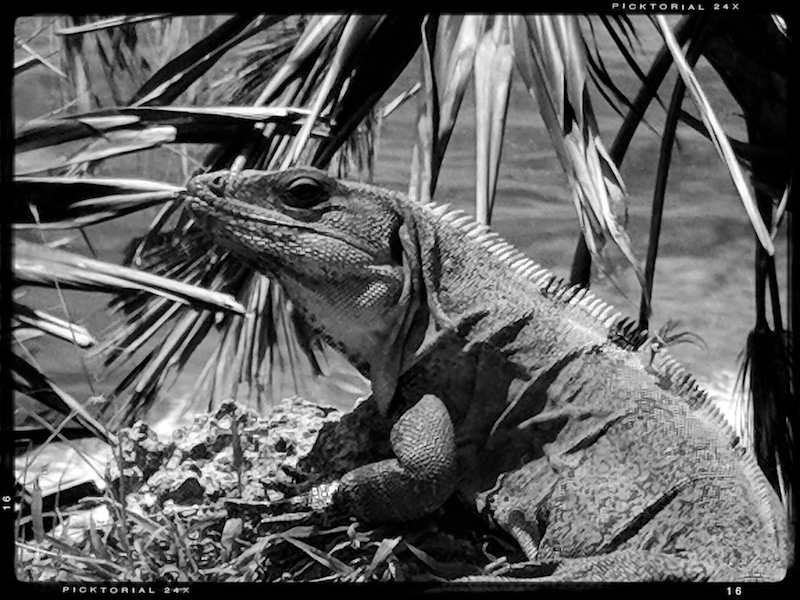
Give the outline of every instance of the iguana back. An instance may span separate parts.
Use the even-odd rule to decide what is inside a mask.
[[[779,500],[754,461],[697,385],[662,351],[651,364],[634,351],[610,340],[623,318],[587,291],[568,287],[467,216],[432,205],[421,205],[388,190],[333,179],[314,168],[279,172],[216,173],[197,177],[188,185],[192,209],[220,243],[259,270],[277,279],[312,327],[353,361],[372,380],[374,401],[392,425],[391,444],[396,457],[355,469],[330,487],[332,505],[347,505],[353,515],[370,521],[406,520],[431,512],[456,491],[518,540],[529,558],[554,565],[548,580],[698,579],[781,579],[787,566],[786,526]]]

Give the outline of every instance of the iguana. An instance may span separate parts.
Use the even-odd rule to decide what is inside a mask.
[[[432,512],[455,492],[514,537],[531,561],[555,567],[538,581],[697,580],[782,580],[790,560],[788,532],[780,501],[753,458],[692,378],[661,349],[647,356],[612,340],[626,321],[588,290],[567,286],[466,214],[443,205],[417,203],[398,192],[336,179],[317,169],[298,168],[279,172],[223,171],[196,176],[187,185],[186,200],[192,212],[218,243],[257,270],[277,280],[310,325],[372,380],[372,399],[391,424],[390,442],[395,457],[359,467],[313,492],[331,507],[346,507],[353,516],[366,521],[406,521]]]

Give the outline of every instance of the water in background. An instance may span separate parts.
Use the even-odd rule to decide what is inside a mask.
[[[652,327],[655,331],[669,319],[679,320],[685,329],[702,337],[707,347],[679,345],[672,352],[708,387],[722,397],[721,407],[730,415],[731,404],[726,399],[735,378],[746,337],[754,321],[754,235],[736,193],[710,142],[681,126],[670,174],[654,291]],[[578,222],[565,179],[533,101],[515,73],[492,227],[526,254],[559,275],[567,276],[578,233]],[[630,193],[628,232],[639,257],[645,257],[651,199],[659,146],[658,137],[641,126],[621,170]],[[470,91],[462,106],[439,179],[436,199],[472,213],[475,151],[474,114]],[[111,392],[120,375],[102,375],[97,364],[75,352],[68,344],[35,339],[27,344],[41,366],[59,385],[79,399]],[[390,116],[382,125],[373,182],[388,187],[406,190],[415,132],[416,102],[411,100]],[[15,118],[18,125],[62,105],[57,76],[40,67],[19,76],[15,82]],[[101,165],[97,174],[145,178],[183,184],[180,157],[165,148],[153,152],[126,157]],[[99,258],[113,262],[121,261],[125,244],[145,231],[157,208],[86,229]],[[593,291],[628,314],[637,315],[639,296],[636,280],[619,253],[609,248],[614,281],[600,274],[592,282]],[[367,390],[365,383],[339,363],[332,364],[332,379],[306,383],[302,393],[311,399],[346,407]],[[81,323],[97,336],[115,320],[106,310],[107,296],[65,291],[71,320]],[[741,140],[747,139],[737,109],[711,68],[701,60],[698,72],[715,109],[719,112],[728,131]],[[191,385],[203,363],[196,359],[159,401],[152,419],[175,418],[190,399]],[[61,302],[54,292],[28,289],[22,299],[35,308],[63,316]],[[614,53],[608,53],[607,69],[619,86],[629,94],[637,88],[626,63]],[[606,145],[610,145],[621,119],[597,96],[598,123]],[[389,100],[415,82],[419,61],[415,59],[385,99]],[[78,232],[46,233],[48,241],[70,235],[69,250],[89,254]],[[659,45],[652,28],[640,22],[645,51],[651,54]],[[659,131],[663,122],[663,111],[651,109],[647,117]],[[210,338],[201,350],[206,356],[216,342]],[[267,402],[293,393],[288,386]],[[785,264],[778,263],[778,273],[786,273]],[[41,242],[39,233],[25,235]]]

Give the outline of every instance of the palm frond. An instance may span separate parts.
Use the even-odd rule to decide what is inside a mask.
[[[282,133],[295,131],[311,112],[306,109],[287,107],[126,107],[100,110],[59,119],[32,121],[16,137],[16,173],[20,175],[47,171],[150,149],[169,143],[220,143],[244,134],[257,123],[274,123]],[[311,132],[316,136],[325,136],[329,133],[322,123]]]
[[[163,296],[177,302],[195,304],[216,310],[232,311],[241,314],[245,312],[244,307],[229,295],[207,290],[194,286],[134,269],[88,258],[69,252],[51,249],[43,245],[17,240],[13,264],[16,284],[50,287],[59,286],[66,289],[111,293],[123,291],[144,291]]]
[[[69,27],[63,27],[56,29],[56,34],[64,36],[68,36],[88,33],[111,28],[116,28],[125,25],[163,19],[171,17],[173,13],[156,13],[154,14],[132,15],[110,17],[82,24]]]
[[[440,168],[473,70],[480,39],[485,30],[487,17],[482,15],[464,15],[454,36],[443,37],[441,41],[436,42],[435,20],[425,23],[422,41],[422,85],[423,93],[420,97],[418,120],[418,141],[413,150],[409,196],[423,202],[429,201],[433,195],[438,179]]]
[[[761,467],[773,485],[780,493],[790,515],[795,515],[794,501],[790,495],[794,493],[792,477],[795,461],[794,416],[796,409],[794,398],[793,345],[791,332],[775,332],[764,323],[760,323],[749,333],[738,380],[742,391],[737,412],[739,427],[745,441],[754,451]]]
[[[176,199],[183,188],[167,184],[136,179],[105,179],[50,177],[33,178],[19,177],[14,181],[14,228],[19,229],[70,229],[98,223],[123,216],[142,209]]]
[[[653,200],[648,245],[639,315],[638,327],[641,332],[648,331],[651,312],[652,296],[664,205],[668,178],[681,108],[686,88],[681,79],[674,86],[662,137],[653,195]],[[698,34],[692,38],[686,54],[687,64],[692,68],[700,57],[708,28],[706,20],[697,20]]]
[[[360,43],[354,40],[353,54],[340,66],[343,73],[351,73],[346,86],[337,98],[329,98],[334,104],[330,112],[331,130],[329,138],[321,141],[310,164],[320,166],[327,165],[336,151],[356,132],[358,127],[375,109],[379,101],[412,59],[419,45],[419,18],[387,16],[374,23],[367,35]]]
[[[159,389],[190,360],[213,329],[219,332],[220,339],[196,381],[194,399],[187,404],[187,409],[207,408],[243,389],[250,391],[239,399],[254,402],[260,408],[266,399],[271,402],[275,371],[284,371],[295,380],[295,390],[303,389],[302,378],[322,373],[319,360],[324,360],[326,352],[318,340],[286,305],[286,301],[278,287],[261,275],[254,273],[238,262],[214,250],[209,251],[209,241],[202,232],[178,233],[172,232],[161,233],[154,246],[145,249],[140,258],[142,264],[150,272],[205,288],[222,290],[244,301],[247,318],[201,312],[141,293],[118,298],[111,308],[125,315],[124,322],[111,330],[96,351],[106,365],[119,368],[125,364],[127,373],[113,393],[118,396],[130,389],[131,397],[117,407],[119,423],[141,410],[149,408]],[[182,250],[181,258],[176,260],[174,248],[178,239]]]
[[[254,16],[233,16],[177,57],[169,61],[137,90],[128,103],[133,106],[163,105],[174,101],[196,81],[217,63],[229,50],[267,28],[284,20],[285,16]]]
[[[625,187],[616,165],[607,152],[599,136],[587,90],[582,46],[575,18],[567,16],[552,18],[530,16],[517,20],[513,32],[517,65],[528,89],[536,100],[553,144],[562,166],[570,179],[574,200],[586,243],[593,257],[603,265],[601,251],[609,237],[628,259],[639,279],[643,282],[643,276],[620,218],[626,211],[624,203]]]
[[[740,165],[737,160],[729,141],[703,89],[689,65],[670,28],[661,15],[655,17],[666,44],[690,93],[698,106],[700,114],[711,136],[716,149],[728,170],[753,227],[759,240],[769,255],[774,255],[774,247],[767,228],[760,214],[748,187]]]
[[[119,82],[118,97],[126,97],[122,78],[117,78],[117,68],[129,64],[135,48],[163,40],[163,51],[156,57],[146,52],[146,67],[130,80],[135,83],[131,103],[135,105],[88,112],[67,119],[42,121],[18,137],[20,173],[75,169],[85,162],[99,161],[174,143],[210,143],[216,145],[203,161],[206,169],[236,168],[276,169],[294,163],[370,172],[383,111],[377,104],[421,47],[420,116],[410,190],[419,199],[430,199],[471,75],[476,76],[479,217],[489,221],[501,155],[512,60],[535,99],[572,188],[585,242],[598,258],[604,245],[611,239],[634,265],[638,264],[625,232],[625,189],[617,168],[651,100],[658,99],[659,87],[673,61],[673,52],[665,47],[648,70],[639,64],[637,32],[630,19],[616,15],[600,19],[614,47],[642,85],[631,100],[611,77],[605,57],[579,30],[576,17],[350,15],[220,17],[211,31],[187,46],[181,41],[179,18],[157,20],[158,14],[135,26],[130,21],[85,20],[65,37],[76,91],[87,96],[97,91],[90,67],[80,62],[81,47],[101,49],[104,54],[91,65],[96,74],[101,67],[107,78]],[[122,324],[108,336],[101,349],[108,366],[130,368],[116,392],[132,391],[128,409],[147,405],[174,374],[204,347],[202,341],[219,336],[199,379],[198,402],[235,394],[246,386],[259,403],[279,370],[304,363],[309,372],[319,372],[326,353],[305,324],[285,308],[282,292],[274,283],[253,275],[218,249],[212,249],[169,190],[97,189],[81,192],[86,198],[50,191],[39,193],[36,214],[20,212],[19,220],[30,226],[37,219],[51,226],[92,223],[164,201],[148,235],[131,248],[131,261],[161,276],[236,296],[247,306],[248,319],[197,311],[165,297],[150,297],[147,284],[129,285],[89,266],[92,281],[80,280],[68,267],[62,273],[66,286],[123,291],[112,306],[122,314]],[[616,142],[607,153],[598,133],[590,100],[589,80],[593,77],[627,117]],[[729,144],[746,167],[764,173],[776,148],[767,141]],[[724,71],[725,34],[712,32],[706,55],[718,71]],[[694,15],[673,30],[679,46],[690,39],[696,22]],[[710,137],[706,123],[677,106],[678,119]],[[786,190],[786,177],[762,177],[773,189]],[[199,108],[167,106],[185,94],[187,104],[196,97]],[[35,281],[31,268],[18,271],[23,281]],[[136,80],[142,73],[156,71],[145,81]],[[250,108],[222,105],[248,103]]]
[[[741,109],[748,131],[748,143],[743,149],[736,148],[738,155],[749,162],[754,187],[765,191],[774,198],[780,197],[785,188],[792,168],[790,158],[792,154],[788,123],[788,92],[789,86],[787,64],[790,54],[790,43],[785,33],[768,14],[760,15],[745,15],[715,20],[713,30],[704,50],[704,56],[719,75]]]
[[[582,42],[589,72],[596,84],[598,89],[607,100],[610,106],[617,112],[621,112],[619,103],[629,107],[630,101],[615,82],[607,68],[599,44],[593,18],[587,17],[582,21],[588,25],[591,41],[591,45],[585,35],[582,36]],[[641,72],[639,65],[629,53],[627,48],[618,37],[608,21],[601,21],[614,42],[632,64],[635,71]]]
[[[478,46],[475,58],[475,69],[476,147],[476,219],[487,225],[491,220],[500,165],[506,116],[508,111],[513,63],[513,50],[509,40],[508,19],[496,17],[493,29],[485,33]]]
[[[289,149],[285,154],[281,168],[286,168],[297,163],[310,137],[312,127],[325,106],[340,94],[348,74],[354,69],[356,60],[362,60],[366,57],[358,52],[367,45],[367,40],[375,39],[373,35],[385,17],[361,15],[351,15],[347,19],[333,55],[330,61],[324,78],[318,87],[311,108],[311,115],[292,142]]]
[[[58,318],[42,311],[32,309],[18,302],[13,302],[12,324],[16,340],[20,334],[25,335],[25,330],[35,330],[62,340],[73,343],[80,348],[88,348],[94,346],[97,342],[85,327]]]

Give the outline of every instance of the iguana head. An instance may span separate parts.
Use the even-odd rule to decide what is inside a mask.
[[[391,255],[398,250],[394,242],[401,221],[391,199],[364,186],[338,181],[322,171],[311,168],[299,168],[285,171],[269,172],[247,170],[234,174],[226,170],[193,177],[188,186],[188,195],[196,200],[191,206],[195,214],[203,218],[216,239],[258,270],[281,278],[289,268],[305,279],[322,279],[327,286],[332,278],[349,279],[355,266],[397,266],[400,257]]]
[[[422,284],[416,233],[409,231],[409,219],[402,214],[399,195],[366,185],[339,181],[314,168],[298,168],[279,172],[245,171],[234,173],[223,171],[197,176],[190,181],[186,195],[191,211],[219,243],[257,270],[277,280],[310,323],[355,361],[369,365],[374,392],[377,378],[396,379],[413,324],[421,318],[419,312]],[[427,319],[425,325],[419,323],[412,329],[424,331]]]

